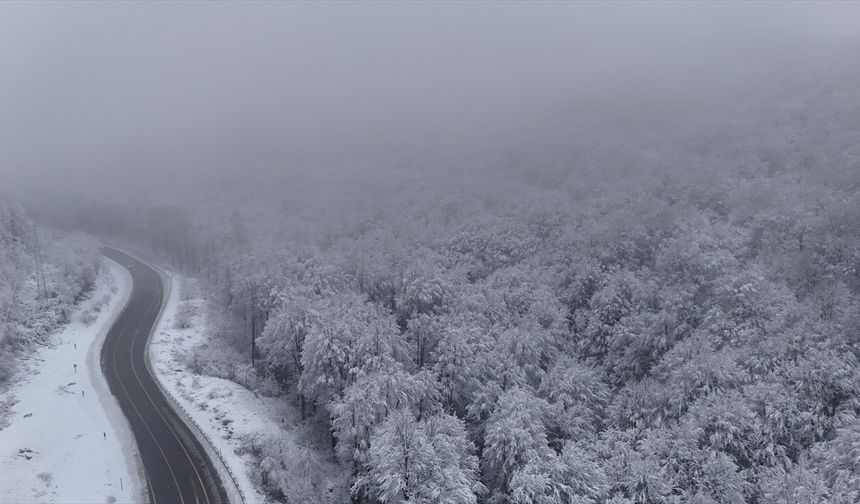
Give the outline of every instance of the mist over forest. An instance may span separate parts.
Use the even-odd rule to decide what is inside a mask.
[[[458,504],[795,503],[860,501],[860,33],[860,5],[852,3],[575,3],[49,3],[0,5],[0,245],[0,312],[31,314],[6,318],[0,338],[0,366],[10,368],[29,340],[43,338],[45,312],[56,326],[97,274],[94,239],[135,252],[186,278],[199,289],[207,341],[186,355],[195,374],[229,380],[297,412],[302,435],[287,440],[262,433],[242,441],[249,481],[271,502]],[[33,220],[56,234],[48,264],[54,302],[38,301],[38,277],[18,288],[29,272]]]

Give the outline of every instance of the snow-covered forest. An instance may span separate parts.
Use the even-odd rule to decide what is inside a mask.
[[[676,114],[609,117],[595,127],[592,116],[556,124],[520,139],[498,159],[502,168],[456,174],[429,169],[446,158],[424,160],[418,169],[389,170],[355,179],[305,175],[303,180],[253,181],[186,206],[140,208],[130,205],[84,206],[77,218],[99,231],[139,239],[181,269],[200,278],[208,295],[219,341],[195,357],[199,365],[299,406],[308,421],[331,435],[314,457],[336,456],[346,470],[354,502],[465,503],[737,503],[856,502],[860,497],[857,447],[860,442],[860,339],[860,151],[860,95],[857,69],[846,60],[803,75],[790,74],[755,93],[728,96]],[[260,480],[272,498],[300,500],[294,455],[261,447]]]

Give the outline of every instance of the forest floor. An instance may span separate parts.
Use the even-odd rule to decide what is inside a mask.
[[[137,502],[143,499],[139,476],[140,467],[131,432],[125,419],[109,389],[100,368],[100,352],[104,338],[113,321],[125,305],[131,290],[129,273],[107,258],[95,289],[78,307],[71,317],[72,321],[52,335],[48,345],[34,350],[26,356],[11,386],[0,395],[0,401],[15,402],[0,428],[0,502],[16,503],[65,502]]]

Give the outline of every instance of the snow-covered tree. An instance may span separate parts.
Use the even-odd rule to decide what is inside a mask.
[[[467,439],[464,426],[460,421],[447,415],[433,416],[417,422],[411,412],[399,410],[392,413],[388,420],[374,434],[369,452],[368,471],[357,480],[353,488],[354,493],[366,493],[384,503],[425,504],[473,504],[477,502],[477,495],[483,488],[477,479],[477,460],[471,452],[473,448]]]
[[[485,482],[492,492],[496,501],[503,502],[510,497],[512,479],[517,472],[528,465],[546,461],[556,455],[549,446],[545,423],[545,419],[549,405],[525,389],[517,387],[509,390],[500,396],[493,412],[487,420],[484,441],[484,448],[481,461]]]

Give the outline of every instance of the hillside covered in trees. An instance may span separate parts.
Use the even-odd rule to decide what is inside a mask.
[[[755,92],[727,93],[717,99],[667,107],[663,101],[637,111],[608,106],[598,111],[576,110],[527,134],[513,135],[480,166],[460,171],[457,151],[391,162],[372,177],[292,172],[281,179],[230,181],[228,191],[212,180],[196,199],[170,205],[88,204],[61,215],[42,209],[53,221],[143,243],[180,269],[201,278],[217,328],[212,348],[197,357],[235,380],[252,361],[256,381],[301,409],[307,420],[331,435],[320,456],[335,455],[347,470],[353,502],[548,504],[857,502],[860,498],[860,333],[860,91],[856,66],[848,59],[823,63],[813,71],[768,74]],[[284,456],[263,449],[260,472],[273,499],[297,498]]]

